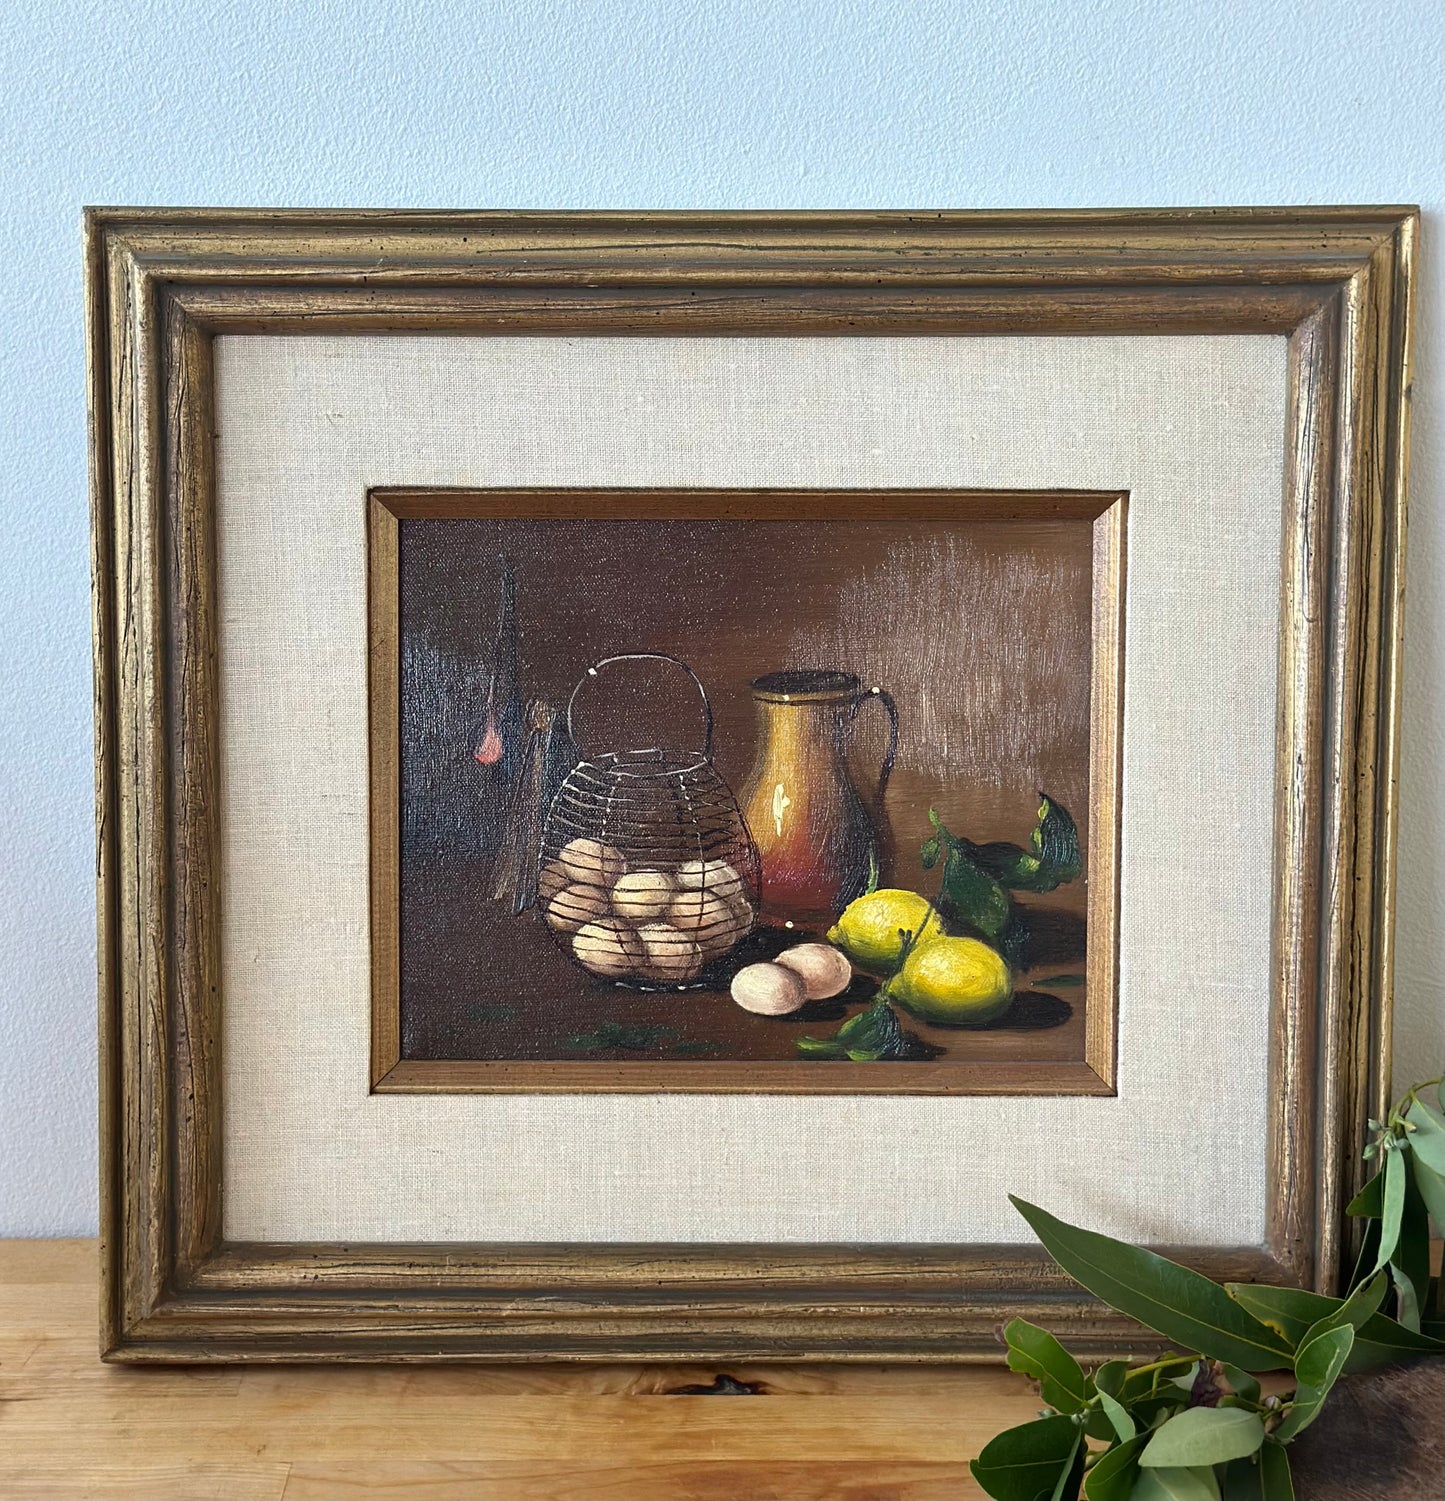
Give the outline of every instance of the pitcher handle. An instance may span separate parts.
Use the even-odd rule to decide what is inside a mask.
[[[663,661],[680,668],[692,681],[700,696],[704,715],[704,743],[701,757],[708,762],[712,759],[713,710],[704,686],[695,672],[682,660],[669,654],[656,652],[635,652],[615,655],[602,659],[589,667],[573,688],[566,707],[566,725],[568,738],[574,746],[578,745],[573,729],[573,709],[579,693],[588,682],[598,679],[601,669],[617,663],[633,661]]]
[[[876,685],[865,690],[854,700],[850,715],[850,722],[854,721],[862,707],[869,702],[876,700],[882,704],[888,716],[889,728],[888,744],[881,766],[875,797],[875,806],[881,809],[894,765],[898,746],[899,728],[898,714],[895,701],[890,693]]]

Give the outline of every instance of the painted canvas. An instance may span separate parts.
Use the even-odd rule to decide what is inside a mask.
[[[391,787],[373,790],[396,857],[379,873],[383,989],[394,990],[396,1048],[405,1067],[444,1061],[461,1087],[558,1087],[603,1076],[627,1087],[839,1089],[1105,1088],[1113,1010],[1110,869],[1122,499],[1114,495],[988,496],[965,492],[779,497],[677,494],[400,492],[372,499],[386,541],[373,561],[373,650],[387,654],[373,730],[395,753],[373,760]]]

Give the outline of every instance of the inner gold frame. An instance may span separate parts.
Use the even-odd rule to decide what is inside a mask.
[[[437,489],[378,488],[369,493],[367,510],[370,780],[371,1086],[373,1093],[616,1092],[957,1095],[1108,1095],[1116,1093],[1120,786],[1122,744],[1124,587],[1127,497],[1123,492],[923,490]],[[399,683],[400,616],[398,530],[401,518],[484,517],[639,519],[816,520],[1088,520],[1093,522],[1092,656],[1090,705],[1088,886],[1084,1057],[1070,1062],[919,1062],[890,1066],[835,1061],[823,1069],[805,1062],[652,1061],[616,1062],[440,1060],[403,1060],[401,1049]]]
[[[114,209],[87,214],[86,248],[95,659],[103,1353],[121,1361],[692,1359],[997,1360],[994,1328],[1013,1315],[1045,1321],[1085,1355],[1150,1345],[1149,1337],[1069,1284],[1036,1246],[262,1244],[227,1242],[222,1232],[220,924],[213,338],[235,333],[786,336],[1273,333],[1288,337],[1273,938],[1268,1204],[1264,1246],[1170,1249],[1209,1276],[1334,1289],[1351,1244],[1344,1205],[1360,1184],[1359,1141],[1388,1098],[1402,579],[1416,209],[1344,208],[909,214],[518,214]]]

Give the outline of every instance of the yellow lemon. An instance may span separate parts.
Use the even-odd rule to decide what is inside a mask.
[[[887,993],[913,1015],[942,1026],[983,1027],[998,1019],[1008,1008],[1013,998],[1012,976],[1005,959],[985,943],[968,937],[940,937],[925,942],[910,951],[901,971],[890,984]]]
[[[938,914],[924,897],[909,891],[894,889],[880,889],[854,900],[826,936],[862,969],[879,974],[890,974],[897,970],[904,947],[903,933],[913,934],[917,942],[943,936],[946,930]]]

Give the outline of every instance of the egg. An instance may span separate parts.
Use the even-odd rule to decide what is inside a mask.
[[[572,840],[563,847],[557,857],[572,881],[611,889],[627,871],[627,861],[619,850],[597,839],[580,837]]]
[[[643,964],[643,947],[632,929],[613,919],[604,919],[581,926],[574,935],[572,943],[574,956],[590,973],[605,977],[619,977],[640,971]]]
[[[831,945],[822,943],[803,943],[795,946],[778,955],[775,962],[795,972],[803,982],[807,999],[814,1000],[831,998],[846,989],[852,980],[852,967],[845,955]]]
[[[742,878],[736,868],[726,861],[719,859],[698,859],[683,864],[677,871],[677,884],[684,889],[705,890],[713,892],[725,898],[731,898],[734,894],[745,895]]]
[[[701,949],[705,960],[709,961],[728,951],[748,930],[751,919],[742,917],[736,908],[722,896],[707,890],[684,890],[678,892],[668,908],[667,921],[673,926],[693,936]]]
[[[702,950],[693,938],[667,923],[648,923],[637,930],[636,936],[642,947],[644,970],[648,978],[667,983],[686,984],[696,977],[703,964]]]
[[[673,899],[676,888],[672,877],[664,871],[644,869],[624,874],[613,886],[611,896],[612,909],[616,915],[633,924],[645,924],[660,918],[666,913]]]
[[[564,887],[546,904],[545,915],[549,926],[561,933],[574,933],[583,926],[605,916],[608,911],[608,894],[590,885],[573,884]]]
[[[776,1016],[789,1014],[799,1009],[807,999],[803,978],[795,971],[777,963],[757,963],[740,968],[731,985],[731,998],[743,1009],[756,1014]]]
[[[756,913],[751,901],[744,890],[741,889],[725,898],[737,921],[746,929],[751,929],[755,919]]]

